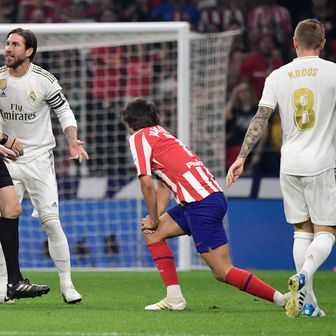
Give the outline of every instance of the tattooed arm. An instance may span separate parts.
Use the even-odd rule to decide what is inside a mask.
[[[239,155],[235,162],[230,166],[226,179],[226,183],[228,187],[239,178],[243,171],[245,161],[247,157],[256,144],[262,136],[267,127],[269,119],[273,111],[271,107],[260,106],[256,114],[252,120],[248,129],[245,136]]]
[[[239,155],[240,158],[246,159],[249,154],[259,140],[262,136],[268,124],[268,121],[274,109],[264,106],[260,106],[256,114],[252,120],[246,133]]]

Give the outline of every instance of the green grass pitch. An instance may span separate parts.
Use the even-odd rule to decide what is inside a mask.
[[[315,289],[320,305],[328,315],[324,318],[312,318],[300,317],[292,319],[287,318],[283,310],[267,301],[257,299],[230,286],[216,281],[209,271],[180,272],[180,280],[184,294],[188,302],[188,309],[184,311],[166,311],[152,312],[143,310],[144,306],[155,302],[164,297],[165,291],[158,273],[154,271],[135,271],[105,272],[73,272],[73,279],[78,289],[83,295],[83,300],[80,304],[70,305],[63,303],[59,290],[57,272],[25,272],[24,275],[34,282],[51,285],[50,293],[40,298],[18,300],[12,305],[0,305],[0,336],[48,336],[99,336],[138,335],[161,336],[178,335],[182,336],[197,335],[245,335],[252,336],[303,335],[307,336],[314,335],[325,336],[336,335],[336,273],[325,271],[317,273],[315,281]],[[291,273],[287,271],[256,271],[257,275],[283,292],[287,291],[287,280]]]

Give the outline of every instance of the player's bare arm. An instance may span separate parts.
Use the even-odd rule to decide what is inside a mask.
[[[67,126],[64,131],[69,147],[70,156],[70,160],[79,160],[79,162],[82,162],[83,158],[87,160],[89,159],[89,157],[87,153],[83,147],[84,142],[78,139],[77,138],[77,127],[73,126]]]
[[[253,149],[264,133],[267,127],[269,119],[273,111],[271,107],[260,106],[256,114],[252,120],[250,124],[246,134],[239,154],[235,162],[231,165],[227,174],[226,180],[227,188],[239,178],[242,173],[244,168],[244,164],[247,157],[251,151]]]
[[[260,106],[258,109],[256,114],[252,120],[250,124],[244,139],[239,155],[240,158],[246,159],[249,154],[263,135],[265,130],[267,127],[269,119],[274,109],[264,106]]]
[[[161,180],[158,180],[157,192],[158,212],[159,216],[161,216],[166,210],[169,204],[171,197],[171,193],[170,191],[164,184]]]
[[[23,146],[21,142],[18,139],[8,135],[4,133],[0,133],[0,145],[2,145],[6,147],[7,149],[11,150],[11,156],[13,152],[16,157],[22,156],[24,153]]]
[[[155,188],[152,176],[148,175],[143,175],[139,177],[141,189],[146,205],[149,214],[146,218],[142,219],[141,226],[142,231],[146,233],[145,229],[146,230],[152,231],[156,229],[159,223],[158,209],[157,202],[157,192]]]

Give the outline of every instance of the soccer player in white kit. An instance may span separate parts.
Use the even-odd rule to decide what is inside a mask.
[[[59,273],[61,292],[65,302],[70,303],[80,302],[82,298],[73,286],[70,270],[70,256],[68,243],[60,222],[57,185],[56,180],[52,150],[56,144],[52,129],[50,114],[52,108],[56,114],[68,141],[70,155],[70,159],[77,159],[81,162],[83,158],[88,160],[88,155],[82,146],[83,142],[77,139],[77,124],[73,113],[66,99],[62,93],[62,89],[55,77],[47,71],[32,63],[37,47],[37,41],[35,36],[31,31],[18,28],[11,31],[7,36],[5,51],[5,66],[0,68],[0,97],[1,131],[8,133],[20,140],[24,149],[24,155],[15,162],[8,165],[19,199],[22,200],[25,191],[29,194],[31,201],[48,236],[48,242],[49,252]]]
[[[266,80],[263,93],[258,110],[248,129],[239,156],[229,169],[227,176],[227,187],[234,183],[242,173],[246,158],[262,135],[267,126],[269,117],[278,104],[283,134],[282,139],[280,177],[280,181],[284,202],[285,215],[288,222],[294,224],[294,235],[293,254],[297,273],[289,279],[288,284],[292,294],[286,308],[287,316],[292,317],[302,314],[308,316],[325,316],[324,312],[319,308],[313,291],[312,280],[314,274],[330,254],[335,241],[336,225],[336,64],[322,59],[318,57],[325,44],[325,28],[319,21],[314,19],[308,19],[299,23],[295,30],[293,41],[297,56],[292,62],[272,72]]]

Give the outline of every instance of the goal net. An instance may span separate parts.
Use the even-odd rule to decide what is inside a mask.
[[[223,109],[226,97],[226,88],[228,57],[235,32],[222,33],[204,36],[190,33],[188,24],[181,23],[126,23],[20,25],[34,31],[38,38],[38,51],[34,61],[57,77],[76,116],[79,127],[79,138],[84,141],[90,157],[88,162],[80,165],[68,160],[67,143],[56,118],[52,112],[53,127],[57,145],[54,151],[59,193],[61,221],[69,242],[73,267],[132,268],[153,267],[153,263],[145,245],[139,226],[140,220],[146,213],[127,142],[128,134],[125,126],[120,119],[120,110],[133,97],[147,97],[156,101],[160,105],[163,126],[192,147],[219,180],[223,181],[225,170],[225,122]],[[54,266],[48,254],[47,238],[38,220],[32,217],[33,208],[28,198],[23,200],[23,213],[20,220],[20,262],[22,267],[33,268],[46,268]],[[180,269],[201,266],[200,258],[195,254],[190,239],[170,239]],[[16,26],[0,25],[1,42],[5,43],[7,33]]]

